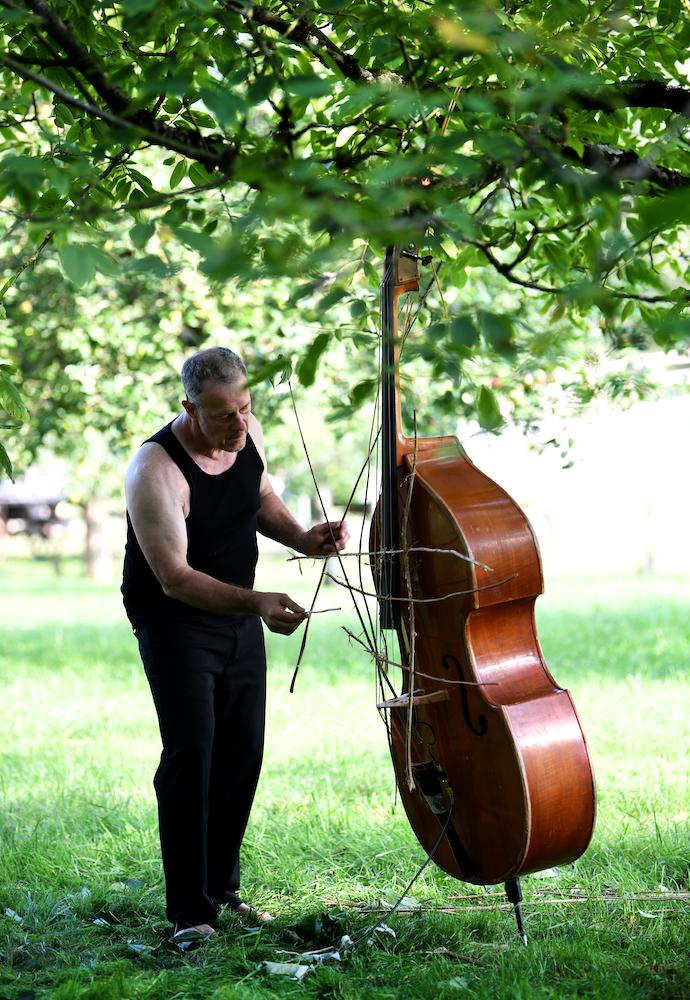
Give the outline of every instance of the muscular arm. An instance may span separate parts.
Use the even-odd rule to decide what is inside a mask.
[[[290,548],[307,555],[327,555],[344,548],[348,537],[347,527],[342,522],[326,522],[306,530],[298,523],[284,503],[272,488],[266,469],[266,462],[261,427],[252,415],[249,426],[251,435],[264,463],[264,471],[260,484],[261,507],[258,519],[258,529],[264,535]]]
[[[189,566],[187,559],[187,536],[185,522],[185,507],[188,502],[188,488],[181,474],[158,445],[151,443],[143,446],[131,464],[125,482],[127,506],[134,530],[143,553],[167,596],[201,609],[217,613],[248,613],[260,615],[271,630],[290,634],[304,618],[303,609],[286,595],[253,591],[222,582]]]

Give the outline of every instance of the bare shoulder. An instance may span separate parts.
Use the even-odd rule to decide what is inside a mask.
[[[126,473],[125,482],[125,490],[128,503],[133,500],[154,494],[158,495],[179,496],[183,501],[188,491],[188,486],[181,472],[162,446],[154,442],[147,442],[141,446],[132,459]]]
[[[260,423],[253,414],[250,414],[248,422],[248,431],[263,461],[265,468],[266,466],[266,462],[264,441],[263,434]]]
[[[147,442],[139,450],[132,460],[126,474],[125,483],[126,506],[137,539],[146,559],[161,583],[186,563],[187,539],[185,519],[189,511],[189,488],[180,470],[162,447],[154,442]]]
[[[259,422],[253,413],[250,413],[248,420],[248,425],[249,431],[256,444],[258,441],[263,445],[263,433]]]

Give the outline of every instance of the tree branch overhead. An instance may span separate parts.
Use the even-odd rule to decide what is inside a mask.
[[[626,34],[612,32],[606,12],[592,15],[587,37],[606,40],[570,51],[562,41],[579,30],[567,10],[549,6],[549,31],[520,4],[498,16],[493,8],[469,9],[456,17],[432,4],[361,5],[315,1],[308,9],[289,0],[214,0],[206,6],[172,0],[114,2],[86,17],[68,0],[0,0],[12,16],[6,20],[0,65],[8,92],[16,92],[0,144],[0,180],[12,219],[67,226],[64,214],[82,188],[78,170],[95,172],[125,142],[133,151],[126,168],[102,177],[88,204],[77,205],[71,225],[132,217],[136,239],[143,241],[165,215],[171,236],[195,250],[207,271],[222,282],[245,272],[247,279],[283,268],[300,280],[320,257],[359,238],[377,245],[408,239],[430,239],[432,250],[452,267],[443,232],[474,249],[472,264],[540,296],[561,296],[586,274],[607,300],[618,297],[650,305],[683,300],[672,286],[682,267],[670,251],[658,259],[664,231],[685,222],[682,197],[690,182],[690,150],[684,137],[690,112],[690,90],[678,80],[683,31],[664,23],[665,49],[646,56],[647,27],[633,24]],[[608,240],[625,261],[613,276],[636,282],[630,294],[602,278]],[[640,233],[661,233],[651,254],[640,249]]]

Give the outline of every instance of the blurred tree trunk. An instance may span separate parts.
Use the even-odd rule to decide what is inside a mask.
[[[111,583],[113,578],[113,563],[111,547],[109,543],[108,532],[109,505],[107,500],[97,496],[90,496],[82,505],[86,530],[85,547],[84,553],[85,559],[85,571],[88,578],[98,583]]]

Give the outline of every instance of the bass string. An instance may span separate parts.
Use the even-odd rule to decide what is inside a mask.
[[[380,626],[380,620],[377,616],[372,632],[372,646],[376,681],[378,685],[378,696],[375,703],[385,700],[387,689],[389,694],[397,694],[388,674],[387,667],[388,652],[385,637]],[[382,450],[381,439],[383,427],[383,420],[381,396],[381,381],[380,376],[378,380],[377,401],[374,416],[374,420],[378,426],[377,445],[375,456],[375,484],[381,483],[382,474]],[[383,366],[383,295],[380,299],[380,316],[377,357],[377,370],[381,373]],[[385,711],[379,709],[379,714],[385,726],[390,749],[392,737]],[[389,282],[391,274],[391,264],[385,265],[384,282]],[[368,480],[365,498],[365,508],[369,509],[370,503],[369,488],[371,480]],[[364,589],[361,568],[360,579],[361,589]],[[383,538],[378,538],[379,547],[383,544]],[[375,511],[376,496],[371,509]],[[364,532],[364,523],[362,529],[362,537]]]
[[[412,597],[409,551],[408,527],[412,492],[410,484],[407,494],[401,529],[400,549],[408,596]],[[416,651],[415,608],[413,601],[408,601],[408,617],[410,624],[408,659],[410,675],[408,681],[408,691],[413,692],[415,687]],[[412,769],[413,700],[410,696],[407,709],[405,730],[406,735],[405,770],[408,787],[412,790],[415,786]],[[389,688],[395,692],[395,687],[391,684],[387,667],[392,663],[384,630],[379,627],[378,631],[383,647],[383,654],[379,643],[375,646],[376,663],[379,676],[385,676]],[[408,299],[406,304],[402,335],[398,335],[398,366],[407,340],[421,310],[422,301],[414,314],[412,308],[412,300]],[[390,721],[384,708],[381,712],[390,744],[392,737]],[[412,481],[416,473],[417,439],[415,413],[415,442]],[[392,262],[385,272],[385,280],[390,282],[393,266]],[[380,358],[383,350],[383,322],[381,322]],[[394,328],[397,332],[397,315],[392,318]],[[423,298],[425,300],[431,284],[428,285]],[[383,694],[383,684],[379,685]]]
[[[396,694],[387,669],[390,659],[387,638],[379,623],[374,624],[364,584],[362,562],[358,560],[359,589],[351,585],[341,554],[335,550],[344,580],[338,580],[327,572],[327,560],[323,565],[322,571],[310,608],[312,612],[325,575],[348,590],[370,653],[375,659],[379,693],[384,697],[387,690]],[[368,502],[371,479],[371,453],[375,454],[376,481],[380,476],[381,450],[380,442],[381,386],[379,379],[370,429],[368,454],[350,495],[341,519],[342,524],[350,508],[363,473],[366,468],[365,491],[365,510]],[[407,527],[411,496],[411,483],[407,493],[405,525],[402,531],[402,546],[400,550],[406,575],[408,612],[410,622],[409,683],[410,690],[414,690],[416,663],[414,615],[416,602],[412,595],[409,553],[410,549]],[[297,426],[319,502],[325,519],[329,520],[302,429],[291,380],[288,385]],[[434,281],[438,279],[434,270],[434,276],[428,284],[415,311],[410,300],[406,309],[403,334],[399,341],[401,353]],[[411,698],[408,709],[406,768],[409,785],[414,788],[411,766],[411,735],[413,704]],[[298,670],[304,656],[311,618],[307,620],[290,688],[293,692]],[[416,417],[415,413],[415,442],[412,481],[416,472],[417,444]],[[365,598],[364,606],[368,629],[356,595]],[[392,274],[392,264],[386,268],[384,281],[390,281]],[[360,552],[363,548],[364,523],[363,518],[360,533]],[[379,369],[381,364],[382,338],[379,335]],[[387,720],[386,729],[390,732]]]
[[[410,694],[406,714],[406,743],[405,764],[406,778],[409,791],[413,791],[416,787],[413,775],[412,764],[412,736],[414,711],[413,702],[413,693],[415,689],[416,651],[416,629],[415,624],[416,604],[411,599],[408,603],[409,629],[409,690]],[[406,482],[406,491],[405,504],[401,528],[401,545],[403,549],[402,559],[407,595],[411,598],[413,592],[411,575],[409,551],[409,523],[412,497],[417,468],[417,429],[415,412],[414,419],[414,447],[411,473]]]

